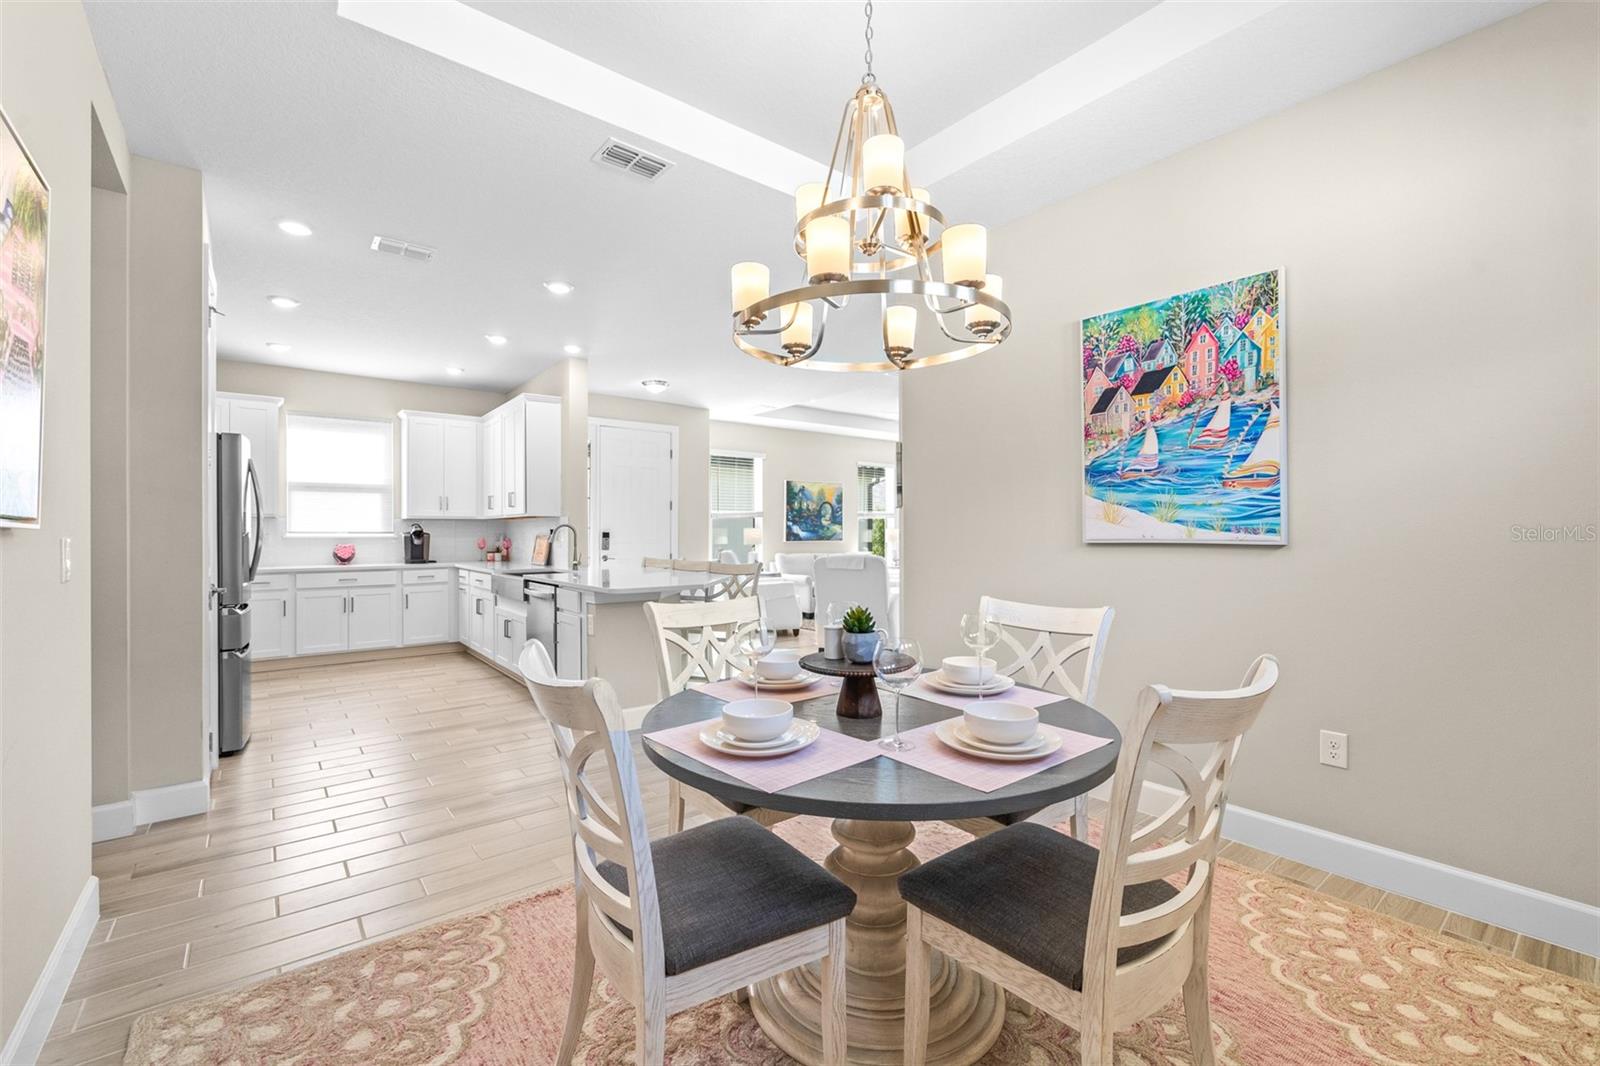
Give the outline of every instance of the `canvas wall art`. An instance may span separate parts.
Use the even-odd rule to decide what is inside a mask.
[[[1285,355],[1281,272],[1269,270],[1088,318],[1082,321],[1083,483],[1083,536],[1086,543],[1152,542],[1286,544]]]
[[[793,542],[804,541],[841,541],[843,537],[843,498],[842,485],[838,483],[791,481],[786,481],[785,508],[786,540]]]
[[[0,526],[38,527],[41,513],[42,429],[45,347],[44,341],[49,195],[46,184],[7,118],[0,114],[5,129],[0,130]]]

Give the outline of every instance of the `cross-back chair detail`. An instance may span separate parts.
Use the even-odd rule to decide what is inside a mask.
[[[708,589],[708,599],[717,600],[755,598],[761,571],[761,563],[744,564],[715,562],[710,564],[709,572],[725,579]]]
[[[557,679],[543,646],[529,641],[519,661],[530,695],[552,729],[574,843],[577,943],[571,1002],[557,1064],[570,1065],[582,1029],[596,966],[635,1007],[638,1062],[654,1066],[663,1062],[666,1016],[735,990],[785,968],[820,960],[829,995],[837,982],[842,997],[844,932],[842,920],[776,941],[758,956],[754,950],[675,975],[668,975],[656,872],[632,750],[621,707],[611,686],[603,678],[580,682]],[[842,1063],[843,1033],[832,1027],[823,1035],[833,1062]],[[608,862],[622,868],[624,888],[618,888],[599,868]]]
[[[922,1063],[925,1045],[927,970],[926,944],[956,957],[1079,1030],[1081,1062],[1112,1062],[1112,1034],[1158,1010],[1182,987],[1193,1058],[1197,1066],[1212,1062],[1206,964],[1215,862],[1233,769],[1244,735],[1255,722],[1279,679],[1276,659],[1263,654],[1252,663],[1240,688],[1221,691],[1175,690],[1156,684],[1142,691],[1134,718],[1125,731],[1094,876],[1079,990],[1065,985],[913,906],[909,918],[907,1066]],[[1165,771],[1177,782],[1174,801],[1144,826],[1136,829],[1143,787],[1153,770]],[[1125,889],[1169,880],[1185,874],[1183,884],[1156,904],[1123,914]],[[1119,966],[1118,951],[1137,946],[1145,953]],[[913,984],[922,1005],[920,1022],[912,1018]]]
[[[662,700],[683,691],[692,683],[703,683],[725,679],[750,668],[749,656],[743,646],[758,625],[761,616],[759,599],[751,595],[734,599],[708,602],[688,601],[677,603],[646,602],[644,608],[657,634],[660,693]],[[682,831],[686,815],[685,802],[690,802],[710,816],[738,813],[707,794],[683,786],[674,778],[668,784],[668,832]],[[793,816],[759,807],[742,812],[764,825],[775,824]]]
[[[1079,702],[1092,703],[1107,639],[1115,611],[1110,607],[1090,608],[1070,608],[1035,605],[985,596],[980,601],[980,616],[996,625],[1001,640],[994,652],[1000,672],[1036,687],[1057,689]]]

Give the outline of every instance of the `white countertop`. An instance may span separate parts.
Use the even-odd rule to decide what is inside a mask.
[[[726,578],[702,572],[681,571],[622,564],[591,564],[572,571],[527,575],[540,582],[586,592],[620,595],[649,595],[703,588]]]
[[[401,562],[376,563],[372,562],[356,562],[348,564],[330,563],[269,566],[260,566],[257,571],[258,575],[304,573],[352,570],[361,571],[415,569],[421,570],[442,568],[460,564],[441,562],[419,564],[409,564]]]

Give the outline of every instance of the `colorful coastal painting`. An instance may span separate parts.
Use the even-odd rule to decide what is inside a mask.
[[[1088,318],[1082,321],[1083,483],[1083,535],[1086,543],[1172,542],[1282,545],[1286,543],[1285,350],[1281,270],[1245,276]]]
[[[786,540],[791,542],[806,541],[841,541],[843,537],[843,489],[840,483],[794,481],[786,481],[785,509]]]
[[[41,508],[42,430],[45,346],[44,342],[49,190],[8,119],[0,115],[5,128],[0,131],[0,526],[38,527]]]

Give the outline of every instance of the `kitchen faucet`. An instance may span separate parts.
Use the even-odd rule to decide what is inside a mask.
[[[580,565],[577,535],[576,528],[569,523],[563,522],[552,529],[550,536],[553,545],[557,534],[563,529],[569,530],[571,537],[571,543],[572,547],[570,561],[570,568],[574,570],[578,569]]]

